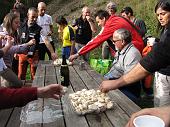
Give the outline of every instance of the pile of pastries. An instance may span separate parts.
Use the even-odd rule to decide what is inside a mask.
[[[113,104],[109,97],[104,93],[103,94],[100,90],[96,90],[92,89],[90,90],[84,89],[80,90],[82,91],[78,91],[75,93],[69,94],[69,97],[71,101],[71,103],[75,109],[76,113],[80,115],[84,115],[85,114],[94,112],[98,113],[106,110],[107,109],[111,109],[113,106]]]
[[[60,58],[55,60],[54,59],[53,64],[56,66],[60,66],[62,63],[62,59]],[[72,65],[72,62],[69,62],[69,60],[66,60],[66,61],[68,65]]]

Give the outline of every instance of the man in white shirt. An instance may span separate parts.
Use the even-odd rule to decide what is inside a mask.
[[[42,27],[40,39],[39,55],[39,60],[43,60],[45,59],[45,55],[46,51],[49,57],[49,59],[53,59],[53,60],[57,58],[57,55],[55,53],[55,49],[54,44],[52,40],[51,35],[53,32],[53,28],[52,17],[49,15],[45,14],[46,8],[46,4],[43,2],[39,2],[38,5],[38,15],[37,24]]]

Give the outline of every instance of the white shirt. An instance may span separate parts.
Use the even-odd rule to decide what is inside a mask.
[[[50,31],[50,25],[53,25],[52,21],[52,17],[50,15],[44,14],[44,16],[39,16],[38,15],[37,24],[42,27],[40,41],[40,43],[44,43],[44,39],[45,39]],[[49,41],[53,41],[52,40],[51,36],[48,36]]]

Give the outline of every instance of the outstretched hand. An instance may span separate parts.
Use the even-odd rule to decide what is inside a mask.
[[[57,84],[53,84],[43,87],[41,87],[37,89],[38,93],[37,91],[38,97],[39,98],[51,98],[58,99],[62,96],[63,92],[63,87],[61,85]]]
[[[55,53],[51,53],[51,57],[53,61],[57,59],[58,59],[58,57],[56,53],[54,52]]]
[[[112,90],[119,88],[117,86],[116,80],[107,80],[103,81],[100,85],[100,90],[105,93],[110,92],[108,91]]]
[[[71,62],[75,59],[79,57],[79,54],[73,54],[75,55],[71,55],[69,58],[70,63]]]

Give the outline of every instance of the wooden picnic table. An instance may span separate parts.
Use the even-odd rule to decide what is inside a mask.
[[[94,113],[89,114],[82,116],[77,115],[74,110],[73,106],[72,106],[68,97],[69,93],[72,93],[85,88],[86,89],[98,89],[99,85],[102,81],[103,80],[102,76],[90,68],[88,64],[86,64],[86,69],[84,70],[80,70],[78,65],[79,61],[76,61],[74,65],[73,66],[69,66],[70,74],[70,85],[67,92],[61,99],[62,100],[46,99],[38,99],[39,108],[38,111],[42,112],[42,123],[39,123],[29,124],[20,120],[20,116],[21,110],[22,108],[14,108],[0,111],[0,127],[124,127],[132,113],[133,113],[140,110],[140,108],[134,103],[130,100],[122,93],[118,90],[110,91],[108,94],[113,102],[114,102],[114,105],[112,109],[98,114]],[[33,86],[38,86],[36,87],[48,85],[54,83],[60,83],[60,78],[59,71],[60,67],[55,66],[50,62],[52,61],[41,61],[38,66],[36,73],[35,78],[33,81]],[[50,104],[52,103],[53,105],[57,105],[57,109],[55,110],[60,110],[62,115],[63,116],[59,117],[52,122],[44,122],[44,117],[45,119],[46,115],[44,112],[45,106]],[[27,110],[25,106],[23,109]]]

